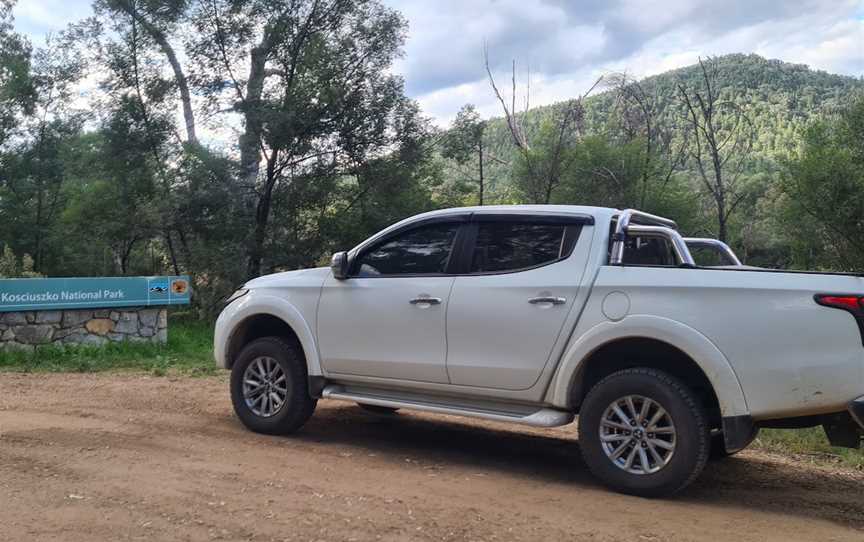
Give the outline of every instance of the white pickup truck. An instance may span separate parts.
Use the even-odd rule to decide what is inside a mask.
[[[435,211],[410,218],[379,232],[350,251],[334,254],[331,267],[280,273],[254,279],[230,297],[216,324],[215,357],[219,366],[232,371],[230,389],[235,412],[247,427],[261,433],[291,433],[307,422],[320,398],[348,400],[382,413],[411,409],[547,427],[570,424],[578,413],[580,450],[590,470],[613,489],[645,496],[670,495],[697,478],[710,454],[731,454],[749,445],[760,427],[804,427],[822,425],[833,444],[858,448],[864,431],[864,280],[858,275],[773,271],[743,266],[725,244],[706,239],[684,239],[671,220],[637,211],[575,206],[488,206]],[[708,250],[712,265],[697,265],[692,254]]]

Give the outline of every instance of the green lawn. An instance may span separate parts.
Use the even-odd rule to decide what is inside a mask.
[[[127,370],[144,371],[160,376],[169,374],[202,375],[214,374],[218,372],[212,357],[212,323],[185,318],[182,314],[172,314],[169,320],[169,337],[167,345],[156,345],[129,343],[113,343],[103,347],[53,348],[40,349],[34,355],[12,352],[0,352],[0,371],[12,371],[91,372],[113,370]],[[752,446],[767,451],[792,454],[819,464],[841,465],[864,471],[864,450],[852,450],[830,447],[821,427],[797,430],[763,430]]]

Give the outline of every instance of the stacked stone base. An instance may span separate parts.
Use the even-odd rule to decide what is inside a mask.
[[[87,309],[15,312],[0,313],[0,350],[34,350],[40,347],[49,346],[82,345],[97,346],[115,342],[167,343],[167,310],[163,308],[130,307],[121,309]]]

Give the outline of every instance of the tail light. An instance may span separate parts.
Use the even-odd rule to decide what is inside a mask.
[[[815,297],[816,302],[821,305],[856,312],[864,310],[864,297],[860,296],[834,295],[818,294]]]
[[[856,321],[862,338],[862,344],[864,344],[864,296],[860,295],[838,294],[816,294],[814,297],[815,302],[823,306],[844,310],[852,314]]]

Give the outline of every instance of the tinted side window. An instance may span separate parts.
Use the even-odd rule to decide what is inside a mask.
[[[470,272],[474,273],[511,271],[538,266],[555,261],[569,254],[580,229],[558,224],[536,224],[520,222],[480,222],[478,226],[476,245],[472,256]]]
[[[631,238],[626,241],[624,256],[624,263],[630,265],[672,266],[676,266],[676,259],[671,246],[667,240],[663,238],[641,237]]]
[[[734,265],[734,262],[729,260],[726,256],[717,250],[712,248],[701,246],[687,246],[697,266],[703,267],[724,266]]]
[[[383,243],[362,255],[357,265],[357,276],[366,277],[384,275],[420,274],[445,274],[459,223],[445,223],[432,225],[411,230]]]

